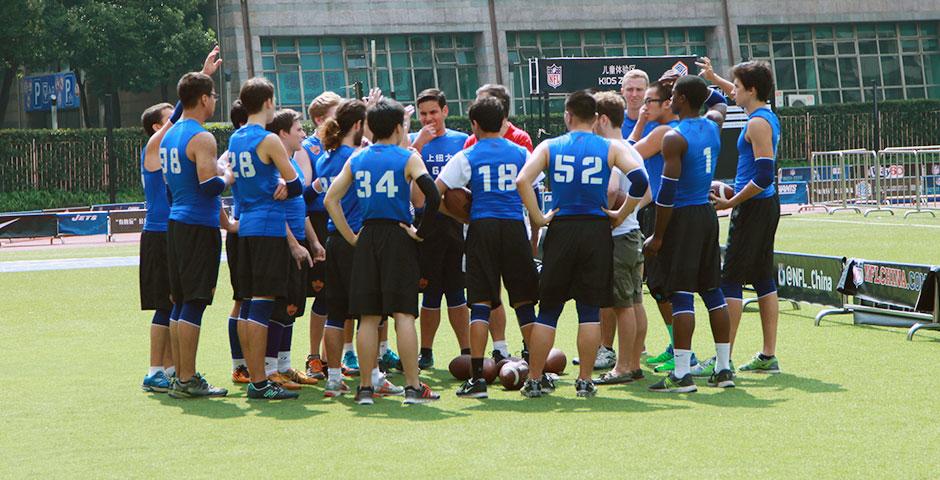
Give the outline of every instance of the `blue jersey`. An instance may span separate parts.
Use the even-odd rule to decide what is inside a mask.
[[[146,170],[144,166],[146,150],[146,145],[141,153],[141,171],[145,200],[146,215],[143,230],[154,232],[166,232],[170,210],[169,202],[167,196],[167,186],[161,169],[151,172]]]
[[[187,156],[186,149],[190,140],[196,135],[207,131],[196,120],[184,119],[170,127],[160,144],[160,157],[166,182],[173,199],[168,219],[182,223],[220,228],[219,215],[221,204],[219,195],[212,196],[202,192],[199,187],[200,183],[195,162]]]
[[[284,200],[286,212],[286,220],[291,232],[296,239],[301,242],[306,240],[306,233],[305,228],[307,207],[302,195]],[[304,174],[295,160],[291,157],[290,162],[302,184],[305,180]]]
[[[434,138],[422,147],[421,156],[430,175],[435,179],[447,162],[458,152],[462,150],[464,145],[468,138],[467,134],[448,129],[446,129],[444,135]],[[409,138],[410,142],[414,142],[419,133],[410,133]]]
[[[329,152],[318,160],[316,167],[317,177],[324,191],[328,189],[335,177],[339,175],[346,162],[355,151],[353,147],[342,145],[335,150]],[[348,223],[353,232],[359,232],[362,222],[362,212],[354,184],[340,201],[341,207],[346,217]],[[329,232],[333,232],[337,229],[331,217],[326,225]]]
[[[549,140],[549,174],[554,200],[554,208],[558,209],[557,216],[576,215],[587,215],[606,216],[601,207],[607,207],[607,189],[611,170],[608,161],[610,141],[593,133],[576,131]]]
[[[734,187],[736,193],[740,191],[755,178],[757,170],[753,148],[752,144],[746,140],[747,126],[746,123],[738,138],[737,147],[739,154]],[[755,117],[762,118],[768,122],[772,129],[772,139],[774,158],[775,160],[777,155],[777,149],[781,131],[778,117],[768,108],[760,108],[748,115],[748,120]],[[768,198],[776,194],[775,183],[772,184],[753,197],[757,199]]]
[[[461,188],[469,183],[472,194],[470,221],[486,218],[502,219],[523,221],[523,206],[515,184],[515,179],[527,160],[528,151],[504,138],[486,138],[479,141],[467,149],[458,153],[444,169],[438,178],[450,188]]]
[[[624,113],[624,119],[622,125],[622,137],[625,139],[629,139],[631,134],[634,129],[638,119],[632,119],[628,116],[626,110]]]
[[[720,127],[714,122],[703,117],[694,118],[681,120],[674,130],[680,134],[687,141],[687,149],[681,160],[682,171],[678,180],[674,206],[678,208],[688,206],[709,204],[709,193],[720,148]]]
[[[309,159],[312,171],[312,179],[316,179],[318,176],[316,172],[316,166],[320,158],[326,155],[326,151],[323,147],[321,140],[316,136],[312,136],[306,138],[301,144]],[[325,212],[325,208],[323,204],[324,194],[316,194],[311,201],[306,204],[307,212]]]
[[[405,168],[411,152],[396,145],[380,144],[373,144],[352,158],[350,165],[354,180],[355,194],[359,201],[362,220],[382,219],[393,220],[407,224],[411,223],[410,200],[410,184],[405,177]]]
[[[661,179],[664,163],[660,146],[660,152],[644,160],[644,166],[649,176],[649,184],[652,197],[655,199],[658,194],[661,184]],[[648,122],[645,126],[642,137],[648,136],[654,129],[662,124],[658,122]],[[669,127],[674,128],[678,125],[678,121],[674,120],[667,123]]]
[[[236,190],[234,196],[239,205],[240,215],[238,233],[240,237],[260,236],[279,237],[286,237],[286,215],[285,202],[276,200],[273,197],[280,175],[274,163],[267,164],[263,163],[257,153],[257,147],[270,133],[258,124],[247,124],[232,134],[229,141],[229,152],[233,159]]]

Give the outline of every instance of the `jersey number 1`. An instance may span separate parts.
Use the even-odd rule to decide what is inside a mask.
[[[705,158],[705,173],[712,173],[712,147],[706,147],[703,151]]]

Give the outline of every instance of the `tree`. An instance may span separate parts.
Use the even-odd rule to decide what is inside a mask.
[[[187,71],[198,67],[215,40],[215,33],[206,28],[200,10],[206,2],[201,0],[125,0],[121,1],[86,0],[73,2],[68,9],[69,26],[65,38],[68,45],[68,59],[72,67],[84,71],[87,82],[81,86],[83,95],[90,86],[103,94],[111,94],[116,97],[119,91],[139,92],[148,91],[169,80],[174,81]],[[115,102],[114,118],[120,119],[119,104]]]

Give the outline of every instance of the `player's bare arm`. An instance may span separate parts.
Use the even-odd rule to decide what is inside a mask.
[[[681,160],[687,148],[687,142],[681,135],[675,132],[669,132],[663,138],[663,155],[664,161],[663,182],[656,200],[656,211],[653,235],[645,241],[643,251],[644,255],[655,256],[661,248],[664,236],[671,218],[677,182],[682,170]]]
[[[624,203],[616,210],[603,209],[611,219],[612,227],[617,227],[633,212],[647,190],[649,185],[648,178],[642,166],[642,159],[637,151],[630,146],[621,142],[611,142],[608,158],[611,167],[616,167],[626,174],[631,182],[630,190]]]

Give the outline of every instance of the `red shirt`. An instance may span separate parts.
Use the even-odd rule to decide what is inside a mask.
[[[508,129],[503,137],[514,143],[525,148],[531,153],[534,149],[533,143],[529,134],[523,130],[516,127],[510,122],[508,122]],[[473,145],[478,141],[475,135],[471,135],[466,141],[463,147],[465,149]]]

